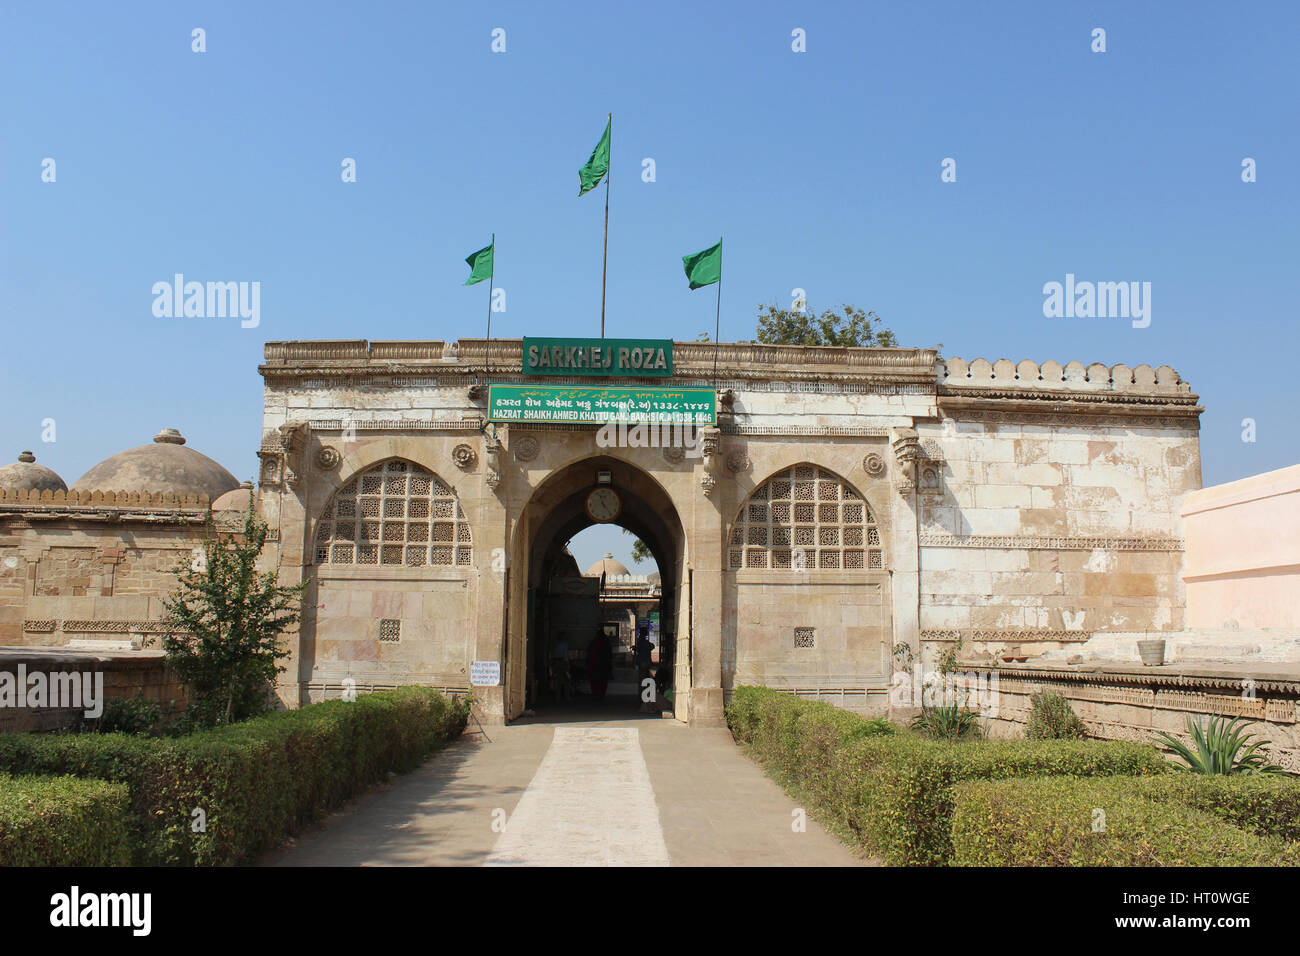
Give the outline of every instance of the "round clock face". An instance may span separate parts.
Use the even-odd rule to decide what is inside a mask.
[[[616,519],[621,511],[621,500],[618,494],[612,488],[602,487],[593,490],[588,496],[586,502],[586,509],[590,517],[596,522],[608,522]]]

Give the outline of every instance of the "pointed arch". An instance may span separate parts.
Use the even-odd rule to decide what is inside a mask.
[[[880,529],[865,497],[850,483],[827,469],[805,462],[783,469],[765,480],[743,503],[729,531],[727,568],[731,570],[749,569],[879,571],[885,568]]]
[[[393,457],[369,467],[342,485],[328,501],[317,524],[314,542],[315,564],[326,565],[473,567],[473,542],[471,528],[454,489],[435,473],[412,461]]]

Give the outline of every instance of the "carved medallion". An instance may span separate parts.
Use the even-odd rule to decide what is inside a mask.
[[[521,436],[510,443],[516,459],[523,462],[535,460],[540,452],[540,444],[537,438],[532,436]]]
[[[872,477],[880,477],[886,472],[886,462],[882,455],[873,452],[865,456],[863,463],[864,470]]]
[[[452,451],[452,457],[455,464],[463,470],[469,471],[473,469],[477,460],[477,455],[472,446],[462,443],[455,446]]]
[[[749,468],[750,462],[746,454],[742,451],[737,450],[728,454],[725,460],[725,464],[728,470],[733,473],[741,473]]]
[[[318,468],[324,471],[330,471],[338,467],[342,459],[340,452],[333,448],[328,446],[322,446],[315,457],[315,462]]]
[[[663,449],[663,456],[665,460],[672,464],[680,464],[684,459],[685,453],[683,448],[675,446],[668,446]]]

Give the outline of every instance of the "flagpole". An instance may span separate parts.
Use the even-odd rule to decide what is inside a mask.
[[[495,246],[495,234],[492,233],[491,247],[492,249],[492,260],[490,269],[488,301],[487,324],[488,351],[490,352],[491,330],[492,298],[492,290],[494,282]]]
[[[715,332],[714,381],[714,388],[716,392],[717,384],[718,352],[719,347],[720,321],[721,279],[722,272],[721,268],[722,252],[721,245],[723,237],[720,236],[719,245],[719,276],[717,284],[718,288],[717,293],[717,304],[715,316]]]
[[[609,154],[609,165],[606,172],[606,194],[604,220],[604,249],[602,269],[601,335],[601,339],[605,338],[605,318],[608,236],[609,198],[612,169],[612,111],[608,116],[610,131]]]

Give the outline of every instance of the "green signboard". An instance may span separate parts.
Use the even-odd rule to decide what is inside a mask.
[[[524,337],[522,346],[524,375],[537,375],[655,377],[670,377],[673,371],[672,340],[652,339],[621,339]]]
[[[716,424],[716,392],[707,388],[669,388],[491,384],[489,388],[489,420],[493,422],[551,422],[577,424],[601,424],[612,422],[711,425]]]

